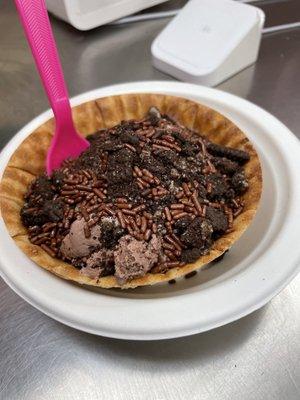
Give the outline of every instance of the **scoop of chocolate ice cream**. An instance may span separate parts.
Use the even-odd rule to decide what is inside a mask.
[[[104,249],[100,249],[92,254],[87,260],[86,263],[87,266],[92,268],[99,267],[105,268],[110,265],[113,264],[114,257],[113,252],[112,250]]]
[[[96,267],[94,268],[89,266],[85,266],[80,270],[80,274],[84,275],[92,279],[96,279],[99,278],[102,273],[103,269],[100,267]]]
[[[115,275],[119,284],[123,284],[128,281],[135,278],[144,276],[158,261],[159,254],[161,249],[161,243],[157,236],[153,235],[150,242],[143,241],[139,241],[127,234],[120,239],[118,247],[114,253],[115,261]]]
[[[87,260],[85,265],[80,271],[80,273],[93,279],[100,278],[98,277],[113,274],[114,270],[114,258],[113,251],[105,249],[101,249],[91,254]]]
[[[68,233],[63,240],[61,246],[61,251],[64,256],[68,258],[77,258],[84,257],[88,255],[100,244],[99,240],[101,233],[100,226],[96,225],[91,228],[91,234],[89,238],[85,238],[84,227],[86,223],[84,219],[80,219],[73,222]]]

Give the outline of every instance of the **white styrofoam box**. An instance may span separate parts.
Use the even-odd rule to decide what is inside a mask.
[[[257,58],[264,21],[264,14],[259,8],[230,0],[190,0],[180,12],[155,39],[152,46],[153,65],[162,71],[184,81],[201,84],[208,86],[214,86],[255,62]]]
[[[166,1],[168,0],[46,0],[48,10],[59,18],[64,20],[79,30],[88,30],[113,21],[141,10]]]

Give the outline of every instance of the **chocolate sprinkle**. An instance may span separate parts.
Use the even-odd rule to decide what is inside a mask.
[[[197,274],[197,271],[193,271],[189,272],[189,273],[185,275],[185,279],[187,279],[191,278]]]

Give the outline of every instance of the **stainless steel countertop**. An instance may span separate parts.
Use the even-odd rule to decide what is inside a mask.
[[[181,339],[153,342],[130,342],[97,337],[76,331],[50,319],[26,303],[0,280],[0,400],[80,399],[139,400],[209,400],[300,400],[300,275],[294,281],[264,308],[241,320],[213,331]],[[120,26],[101,27],[90,32],[79,32],[62,22],[53,19],[54,30],[59,45],[70,94],[74,95],[94,88],[118,82],[157,79],[173,79],[152,68],[150,60],[150,43],[169,20],[159,20]],[[253,101],[277,116],[300,138],[300,30],[293,30],[264,36],[258,62],[218,87]],[[0,0],[0,149],[25,123],[49,107],[47,103],[15,13],[12,1]],[[300,1],[274,1],[259,2],[267,13],[267,25],[300,20]],[[171,6],[181,5],[185,1],[174,1]]]

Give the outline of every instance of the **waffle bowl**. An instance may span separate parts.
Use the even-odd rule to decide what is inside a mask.
[[[235,243],[251,223],[258,206],[262,189],[262,178],[259,158],[253,146],[243,132],[232,122],[216,111],[198,103],[179,97],[155,94],[127,94],[107,97],[83,103],[73,108],[73,116],[77,130],[86,136],[98,130],[114,126],[122,120],[143,118],[151,106],[155,106],[163,113],[167,114],[183,125],[206,137],[215,143],[247,151],[250,155],[250,160],[244,167],[249,184],[249,189],[242,197],[245,205],[242,213],[234,220],[233,231],[224,235],[214,242],[208,254],[199,258],[196,262],[180,267],[171,268],[167,273],[147,273],[144,277],[134,279],[121,286],[124,289],[154,284],[178,278],[199,269],[221,255]],[[32,244],[28,239],[26,229],[22,224],[20,217],[20,211],[24,202],[23,198],[31,181],[44,171],[46,155],[54,130],[54,121],[50,119],[35,130],[20,144],[11,157],[5,169],[0,188],[0,202],[1,214],[10,235],[23,252],[39,266],[62,278],[83,284],[106,288],[120,287],[114,276],[108,276],[97,279],[92,279],[81,274],[79,270],[59,259],[53,258],[40,247]]]

